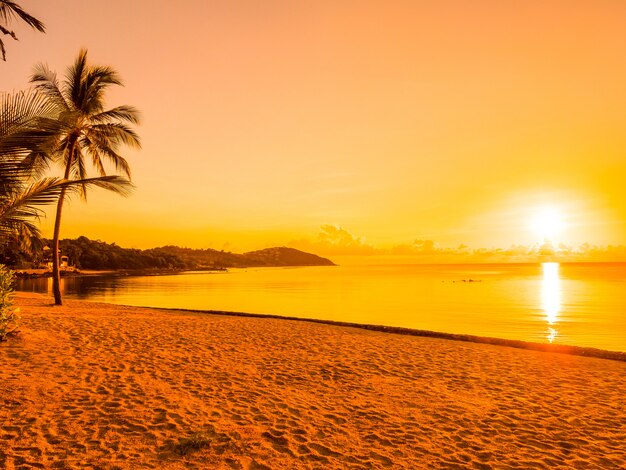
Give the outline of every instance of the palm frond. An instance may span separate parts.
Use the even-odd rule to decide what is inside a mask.
[[[47,152],[32,152],[22,160],[21,165],[29,170],[29,178],[35,180],[43,178],[46,173],[50,170],[51,162],[52,164],[51,154]]]
[[[1,37],[0,38],[0,54],[2,57],[3,61],[6,61],[6,49],[4,45],[4,43]],[[10,31],[7,30],[1,26],[0,27],[0,32],[4,34],[10,34]]]
[[[83,103],[86,92],[86,86],[84,78],[85,70],[87,67],[87,49],[81,49],[74,63],[66,71],[64,83],[64,91],[66,96],[78,110],[83,110]]]
[[[39,232],[33,222],[44,216],[39,206],[56,203],[61,195],[81,194],[84,187],[95,187],[111,191],[123,196],[129,195],[133,188],[132,184],[126,179],[117,175],[106,176],[75,181],[70,181],[58,178],[45,178],[30,185],[11,197],[0,197],[0,235],[14,232],[21,229],[26,229],[35,234]]]
[[[81,105],[81,109],[86,116],[90,116],[104,111],[104,95],[107,88],[112,85],[122,85],[122,81],[117,74],[112,68],[103,66],[92,66],[85,71],[83,79],[85,92]]]
[[[17,40],[17,38],[14,32],[7,29],[1,25],[0,26],[0,32],[4,35],[8,35],[12,37],[13,39]]]
[[[127,105],[122,105],[94,115],[90,119],[93,124],[101,124],[115,122],[117,119],[135,124],[140,124],[140,112],[135,107]]]
[[[41,175],[46,168],[56,148],[61,127],[56,108],[40,93],[33,89],[15,93],[0,93],[0,159],[9,163],[19,161],[24,168],[29,168],[32,176]]]
[[[38,64],[35,67],[29,81],[35,85],[36,89],[42,92],[50,102],[60,110],[67,112],[71,111],[72,109],[61,88],[56,73],[50,70],[46,64]]]
[[[21,248],[28,250],[32,243],[32,239],[40,238],[41,235],[37,227],[32,220],[8,220],[6,221],[0,220],[0,242],[6,242],[12,238],[17,240]]]
[[[32,89],[28,90],[14,93],[0,93],[0,150],[9,151],[13,148],[32,147],[32,143],[25,145],[17,140],[22,134],[26,135],[31,134],[35,137],[44,136],[58,132],[60,128],[58,121],[59,112],[55,105],[44,94]]]
[[[126,197],[130,195],[134,189],[134,185],[127,179],[118,175],[107,175],[109,176],[104,176],[92,178],[87,178],[81,182],[88,187],[95,187],[115,193],[121,196]]]
[[[19,246],[21,250],[27,253],[33,253],[34,250],[42,248],[41,235],[35,225],[31,223],[19,223],[14,226],[12,230],[8,232],[0,225],[0,243],[4,243],[8,242],[12,239]]]
[[[96,134],[98,139],[105,139],[111,141],[114,145],[118,145],[122,143],[131,147],[139,149],[141,148],[141,142],[137,133],[131,128],[123,123],[115,122],[100,124],[95,124],[89,127],[88,134],[93,140]]]
[[[91,157],[92,163],[96,170],[100,176],[106,176],[106,171],[103,165],[101,155],[97,146],[85,135],[80,142],[81,147],[83,147]]]
[[[18,40],[16,34],[11,30],[7,29],[7,26],[15,19],[19,19],[40,32],[45,32],[45,27],[42,22],[26,12],[16,3],[10,0],[0,0],[0,33],[11,36],[14,40]],[[0,52],[2,56],[2,60],[6,62],[6,51],[2,39],[0,39]]]
[[[74,149],[74,156],[72,160],[72,164],[70,172],[71,178],[74,180],[82,180],[86,179],[87,175],[87,171],[84,157],[77,145]],[[87,201],[87,194],[86,189],[87,189],[85,184],[81,184],[79,187],[80,194],[83,200]]]
[[[112,139],[107,136],[97,132],[90,132],[85,137],[82,143],[89,153],[95,166],[102,171],[104,171],[102,160],[104,158],[114,165],[117,171],[123,173],[130,178],[131,174],[130,166],[125,158],[120,155],[117,151],[119,144],[116,140]]]
[[[10,0],[0,0],[0,20],[5,24],[10,23],[15,17],[20,19],[33,28],[41,32],[45,32],[45,26],[42,22],[26,12],[16,3]]]

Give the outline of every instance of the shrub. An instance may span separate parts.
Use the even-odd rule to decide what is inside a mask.
[[[18,325],[19,317],[17,314],[19,310],[13,307],[13,295],[14,273],[3,265],[0,265],[0,341],[6,340],[7,335],[16,334],[18,330]]]

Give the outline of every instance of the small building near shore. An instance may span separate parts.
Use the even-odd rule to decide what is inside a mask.
[[[66,255],[60,255],[59,260],[59,265],[60,269],[66,269],[71,268],[69,261],[69,257]],[[48,248],[46,252],[46,246],[44,249],[44,255],[47,259],[46,265],[47,263],[48,268],[52,269],[53,265],[52,255],[51,254],[51,250]]]

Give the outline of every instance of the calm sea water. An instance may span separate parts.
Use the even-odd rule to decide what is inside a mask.
[[[446,332],[586,346],[626,352],[626,264],[544,264],[346,266],[330,267],[270,268],[233,269],[226,272],[192,272],[178,275],[113,277],[103,276],[64,278],[62,287],[67,297],[127,305],[250,312],[395,326]],[[18,290],[51,293],[51,281],[47,279],[20,280]]]

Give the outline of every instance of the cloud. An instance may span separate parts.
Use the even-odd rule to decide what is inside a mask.
[[[472,248],[465,244],[461,244],[455,247],[444,247],[430,239],[416,239],[410,243],[396,245],[390,248],[380,248],[366,243],[365,238],[353,234],[340,226],[327,224],[321,226],[316,240],[304,239],[291,241],[288,245],[301,250],[329,256],[365,256],[404,257],[415,263],[507,263],[549,261],[572,262],[615,262],[626,261],[626,246],[610,246],[600,247],[586,243],[577,247],[562,244],[555,245],[548,240],[532,245],[513,245],[508,248]]]
[[[372,246],[365,243],[364,237],[359,237],[352,234],[342,227],[328,224],[321,226],[316,240],[303,239],[291,241],[289,246],[305,251],[310,251],[327,255],[371,255],[376,254],[377,250]]]
[[[396,255],[432,255],[442,253],[444,250],[437,245],[434,241],[417,239],[412,244],[398,245],[394,246],[389,250],[389,254]]]

